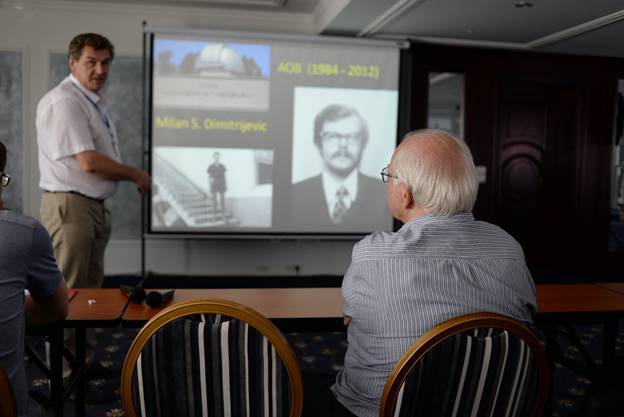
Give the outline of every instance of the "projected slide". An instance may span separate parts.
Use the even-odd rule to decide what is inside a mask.
[[[362,234],[378,230],[392,230],[392,219],[386,207],[386,193],[378,172],[389,162],[397,137],[399,51],[395,46],[342,43],[314,43],[313,38],[302,40],[267,40],[155,33],[151,37],[151,168],[155,185],[151,197],[150,231],[157,233],[188,233],[317,235]]]
[[[269,102],[270,46],[216,42],[195,42],[170,40],[156,43],[154,52],[156,59],[154,66],[154,74],[159,82],[154,83],[153,98],[154,106],[158,106],[196,109],[269,111]]]
[[[273,150],[196,147],[156,147],[153,155],[154,189],[152,193],[153,208],[152,213],[152,225],[157,228],[200,228],[220,226],[235,227],[271,227],[272,176]]]
[[[386,210],[385,187],[379,180],[379,171],[390,159],[383,159],[393,152],[394,144],[392,140],[380,140],[386,136],[387,130],[396,131],[396,121],[393,117],[397,111],[397,95],[396,91],[339,89],[335,88],[295,87],[293,131],[292,196],[291,216],[294,223],[307,230],[326,229],[331,226],[336,230],[350,230],[357,227],[374,226],[376,230],[383,230],[387,224],[388,214]]]

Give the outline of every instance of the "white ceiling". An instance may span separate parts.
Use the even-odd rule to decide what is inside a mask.
[[[526,49],[578,54],[624,57],[624,0],[525,0],[534,3],[532,7],[519,8],[515,5],[523,0],[105,0],[109,3],[195,8],[204,13],[214,10],[248,13],[261,12],[263,16],[274,14],[276,19],[309,19],[316,33],[365,37],[414,39],[451,44]],[[67,0],[66,3],[103,3],[99,0]],[[25,5],[34,0],[21,0]],[[0,4],[14,1],[0,0]]]
[[[522,0],[397,0],[392,1],[368,0],[352,0],[332,21],[324,31],[334,33],[346,33],[367,36],[408,38],[455,44],[529,49],[568,53],[624,57],[624,0],[529,0],[534,6],[521,8],[515,6]]]

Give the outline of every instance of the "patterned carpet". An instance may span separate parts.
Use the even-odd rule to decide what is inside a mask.
[[[87,416],[98,417],[119,417],[125,415],[119,398],[120,372],[123,362],[124,355],[137,332],[136,329],[114,328],[112,329],[94,329],[89,333],[88,340],[94,351],[93,360],[108,372],[108,377],[93,377],[89,379],[87,387]],[[340,369],[346,348],[346,332],[316,334],[310,333],[291,333],[286,336],[299,357],[301,369],[311,369],[335,373]],[[555,371],[553,417],[570,417],[580,415],[584,398],[591,385],[591,381],[557,364]],[[596,362],[600,364],[600,358],[592,352],[600,352],[602,326],[576,326],[582,343],[592,355]],[[45,392],[48,388],[47,380],[35,366],[28,364],[27,373],[31,386],[31,390]],[[565,336],[560,341],[564,355],[570,359],[583,362],[578,347],[567,344]],[[624,354],[624,323],[622,321],[616,347],[620,355]],[[45,415],[43,409],[32,400],[28,416],[37,417]],[[65,407],[65,416],[74,416],[74,401],[70,398]]]

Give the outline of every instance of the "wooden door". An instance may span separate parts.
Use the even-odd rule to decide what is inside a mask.
[[[539,268],[565,256],[569,251],[565,243],[574,240],[574,215],[577,166],[578,110],[578,90],[573,86],[562,85],[517,83],[511,81],[501,84],[498,117],[498,133],[495,138],[496,190],[495,222],[517,239],[523,247],[529,265]]]

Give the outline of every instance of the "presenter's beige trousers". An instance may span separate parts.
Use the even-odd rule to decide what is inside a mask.
[[[42,224],[46,227],[52,239],[55,256],[60,269],[65,277],[68,287],[73,288],[98,288],[102,285],[104,273],[104,253],[111,234],[111,218],[110,213],[103,203],[78,194],[63,192],[54,193],[45,191],[42,197],[40,216]]]

